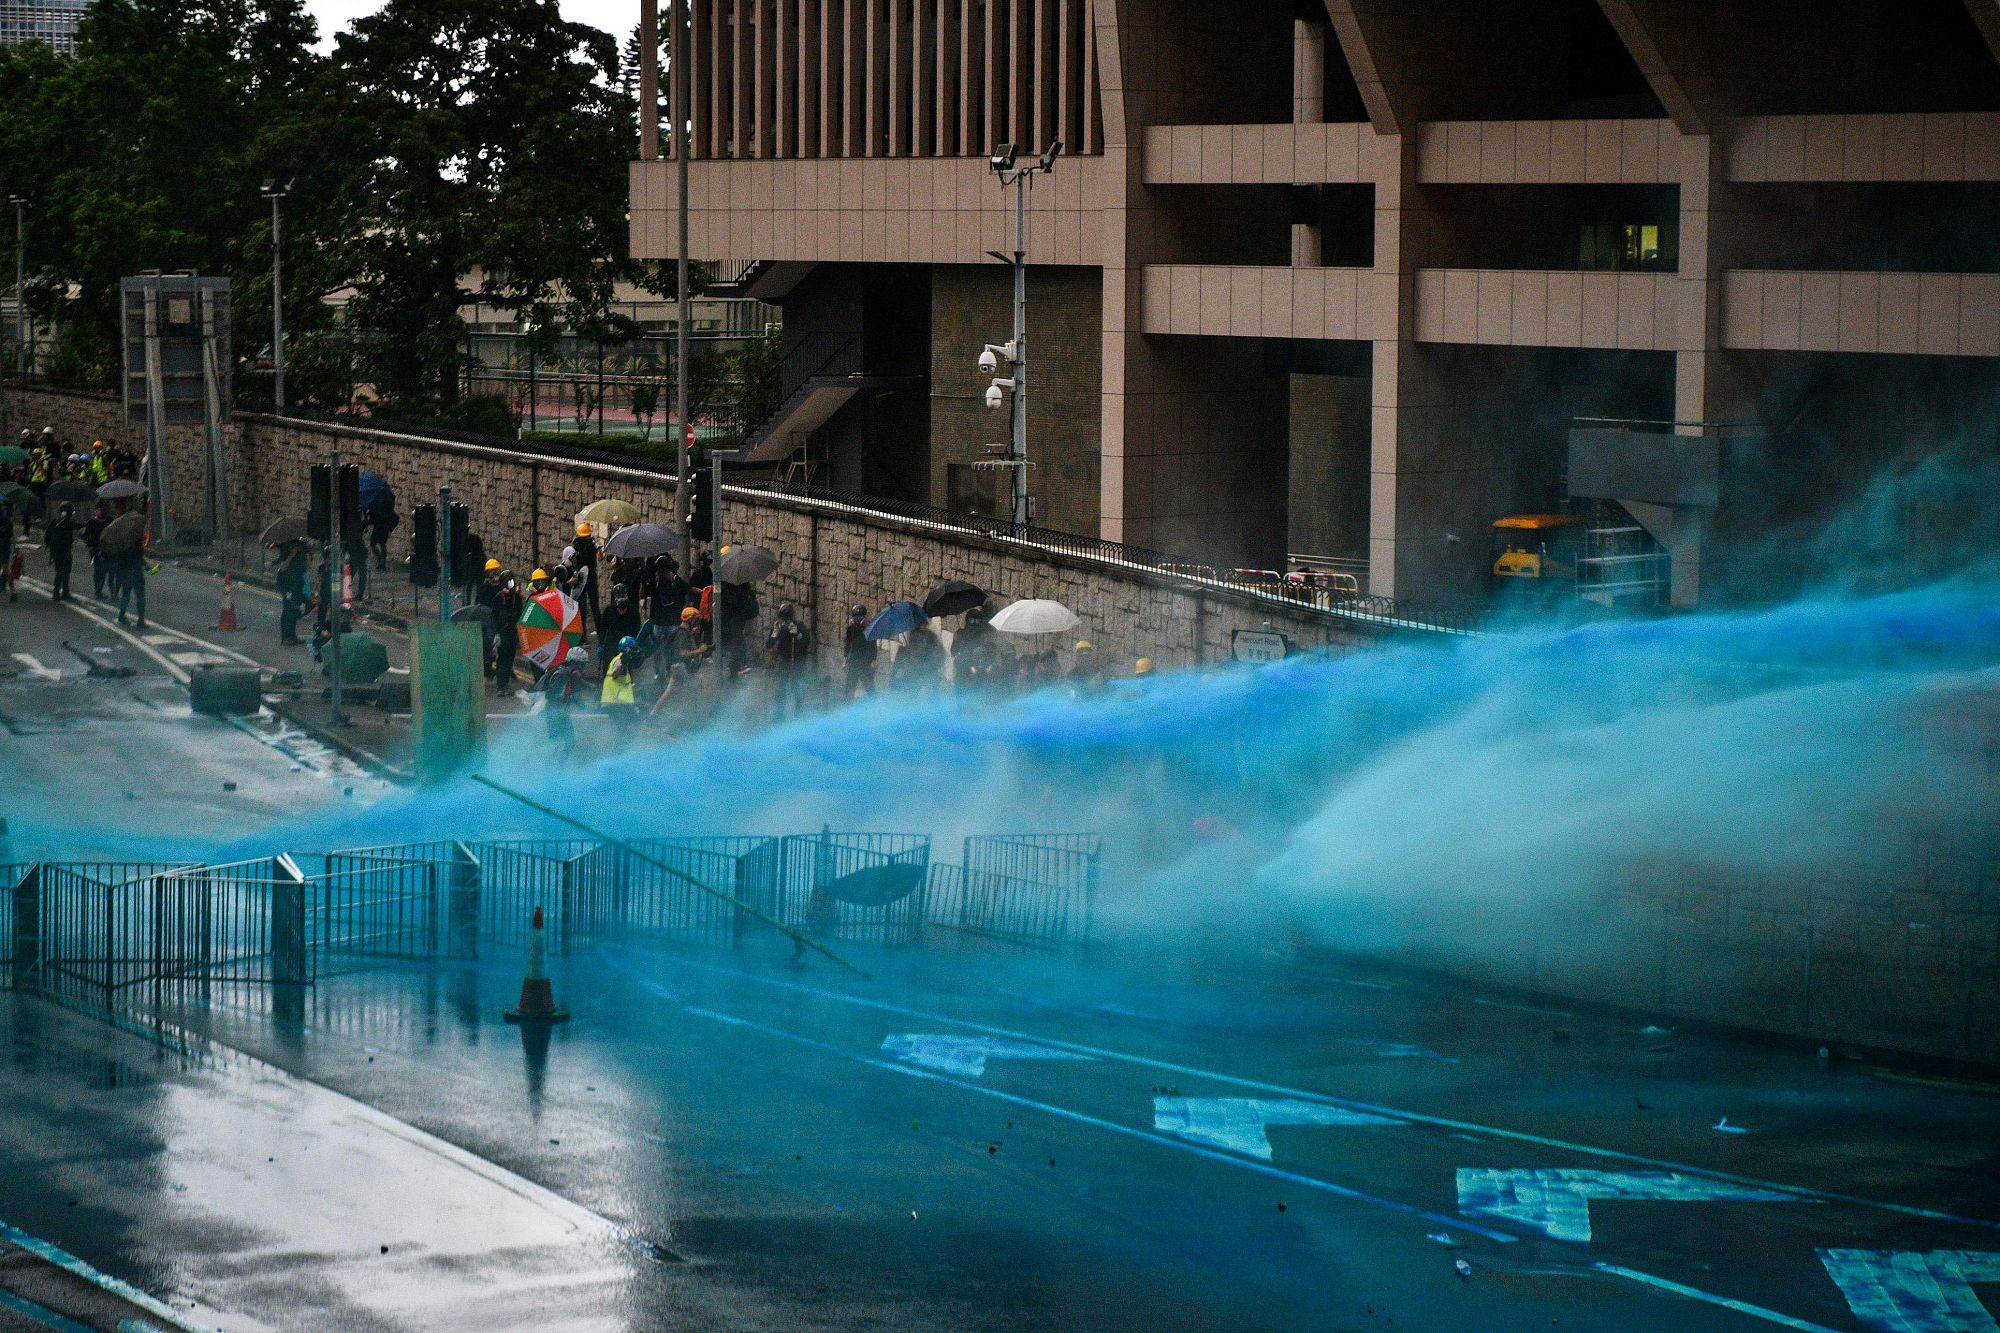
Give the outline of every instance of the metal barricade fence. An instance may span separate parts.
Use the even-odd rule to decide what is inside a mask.
[[[34,868],[32,863],[0,862],[0,989],[11,989],[14,985],[14,956],[15,942],[24,933],[18,928],[15,918],[15,888]]]
[[[533,912],[538,906],[544,911],[547,948],[564,954],[583,939],[568,911],[573,896],[578,864],[600,846],[589,840],[501,840],[467,844],[482,869],[478,929],[482,937],[521,947],[528,943]]]
[[[920,942],[925,925],[931,842],[929,834],[837,833],[827,830],[819,834],[784,838],[777,878],[775,916],[787,924],[823,937],[901,945]]]
[[[312,917],[312,948],[322,970],[331,958],[421,959],[439,956],[445,929],[445,890],[451,844],[423,845],[329,853],[317,882]]]
[[[1093,932],[1102,839],[1097,833],[981,835],[965,838],[962,866],[932,877],[940,901],[933,906],[932,922],[939,925],[1031,943],[1055,945],[1087,943]]]

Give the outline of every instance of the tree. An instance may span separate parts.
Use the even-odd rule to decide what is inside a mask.
[[[73,377],[111,379],[120,345],[119,281],[150,268],[230,275],[235,286],[236,342],[251,347],[268,341],[270,238],[260,182],[280,170],[292,174],[321,159],[313,144],[314,26],[299,0],[99,0],[82,18],[74,57],[60,57],[38,43],[0,51],[0,179],[30,199],[30,238],[38,277],[29,296],[39,316],[63,323],[64,364]],[[302,293],[295,308],[300,328],[312,328],[318,293]]]
[[[463,361],[461,307],[472,301],[512,311],[553,309],[572,328],[616,333],[610,293],[618,280],[651,281],[627,258],[626,165],[633,151],[632,108],[616,89],[615,40],[597,29],[564,21],[546,0],[391,0],[339,40],[330,69],[345,177],[336,195],[335,268],[354,284],[350,317],[378,335],[377,383],[389,395],[428,393],[449,404],[458,398]],[[476,299],[464,280],[477,269],[482,282]]]

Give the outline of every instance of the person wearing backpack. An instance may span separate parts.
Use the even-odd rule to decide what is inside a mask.
[[[777,617],[767,637],[766,650],[774,666],[776,683],[774,721],[797,716],[803,711],[804,696],[810,673],[811,653],[811,634],[798,620],[792,602],[782,601],[777,608]]]

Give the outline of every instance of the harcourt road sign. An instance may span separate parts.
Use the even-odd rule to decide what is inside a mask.
[[[1293,651],[1294,646],[1288,636],[1268,629],[1254,630],[1232,630],[1231,650],[1234,661],[1249,663],[1265,663],[1283,660]]]

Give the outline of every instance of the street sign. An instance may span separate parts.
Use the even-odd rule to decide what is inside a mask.
[[[1246,663],[1267,663],[1283,660],[1292,653],[1294,645],[1287,635],[1266,629],[1257,630],[1232,630],[1231,649],[1233,660]]]

